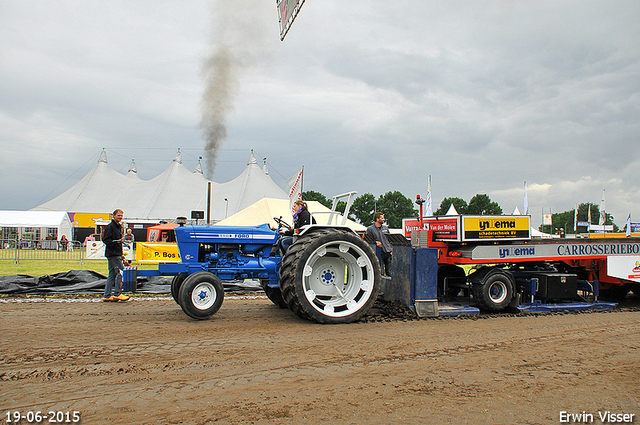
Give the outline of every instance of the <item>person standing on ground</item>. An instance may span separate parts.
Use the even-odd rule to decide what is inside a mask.
[[[67,251],[69,242],[66,236],[64,235],[62,235],[60,240],[60,244],[62,249],[62,251]]]
[[[126,232],[123,237],[123,242],[128,246],[130,251],[133,252],[134,250],[135,242],[135,238],[132,232],[132,228],[126,228]]]
[[[374,213],[374,224],[368,227],[366,233],[374,239],[377,247],[381,248],[382,271],[383,276],[391,277],[391,263],[393,251],[393,247],[388,240],[386,233],[388,233],[388,229],[383,230],[383,225],[385,221],[384,213],[379,212]]]
[[[117,209],[113,212],[111,222],[107,225],[102,234],[102,240],[105,245],[105,256],[108,261],[108,268],[109,272],[105,287],[103,299],[104,302],[113,301],[128,301],[129,297],[121,293],[122,289],[122,276],[121,272],[124,268],[123,259],[124,259],[122,245],[123,229],[121,223],[123,216],[123,210]]]
[[[134,249],[135,242],[135,238],[132,232],[132,229],[125,226],[122,227],[126,227],[126,231],[123,237],[123,242],[128,248],[128,252],[133,253]],[[127,255],[123,256],[125,257],[124,262],[125,266],[130,266],[131,262],[126,259]]]

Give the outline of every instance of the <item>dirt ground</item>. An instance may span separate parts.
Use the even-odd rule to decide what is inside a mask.
[[[265,298],[228,297],[219,312],[207,321],[190,320],[170,298],[135,298],[127,303],[77,302],[0,302],[0,405],[3,424],[8,411],[80,412],[82,424],[210,424],[214,423],[299,424],[551,424],[568,422],[563,414],[593,414],[593,423],[605,423],[598,417],[605,412],[634,415],[633,423],[640,423],[640,313],[638,309],[576,314],[512,315],[470,319],[440,318],[416,320],[373,320],[346,325],[319,325],[299,319],[288,310],[280,310]]]

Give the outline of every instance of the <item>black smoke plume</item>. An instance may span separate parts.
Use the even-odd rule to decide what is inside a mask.
[[[268,28],[270,23],[277,30],[275,4],[271,8],[262,0],[225,1],[213,1],[212,18],[213,39],[202,69],[206,85],[202,99],[202,116],[201,123],[205,145],[204,157],[205,161],[206,177],[211,178],[215,170],[216,161],[223,142],[227,137],[227,118],[234,108],[234,103],[240,88],[240,77],[250,66],[254,66],[270,56],[268,50]],[[276,31],[273,35],[275,44],[278,44]]]

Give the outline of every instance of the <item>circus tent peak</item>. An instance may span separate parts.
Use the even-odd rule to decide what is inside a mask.
[[[288,199],[287,193],[274,182],[264,168],[260,167],[252,150],[246,168],[235,178],[225,183],[217,183],[204,178],[200,160],[193,174],[182,164],[182,153],[178,150],[171,163],[161,174],[149,180],[140,180],[133,159],[128,173],[124,175],[112,169],[108,163],[106,151],[102,150],[97,163],[88,174],[66,192],[38,206],[33,210],[51,210],[71,212],[110,212],[117,208],[124,210],[125,220],[174,220],[179,216],[191,217],[191,211],[204,211],[207,207],[207,197],[211,183],[210,214],[212,221],[218,221],[243,209],[263,198]]]

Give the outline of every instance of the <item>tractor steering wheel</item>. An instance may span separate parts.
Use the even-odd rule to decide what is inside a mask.
[[[280,217],[273,217],[274,221],[278,224],[278,229],[282,228],[280,227],[284,227],[288,230],[293,230],[293,228],[285,221]]]

